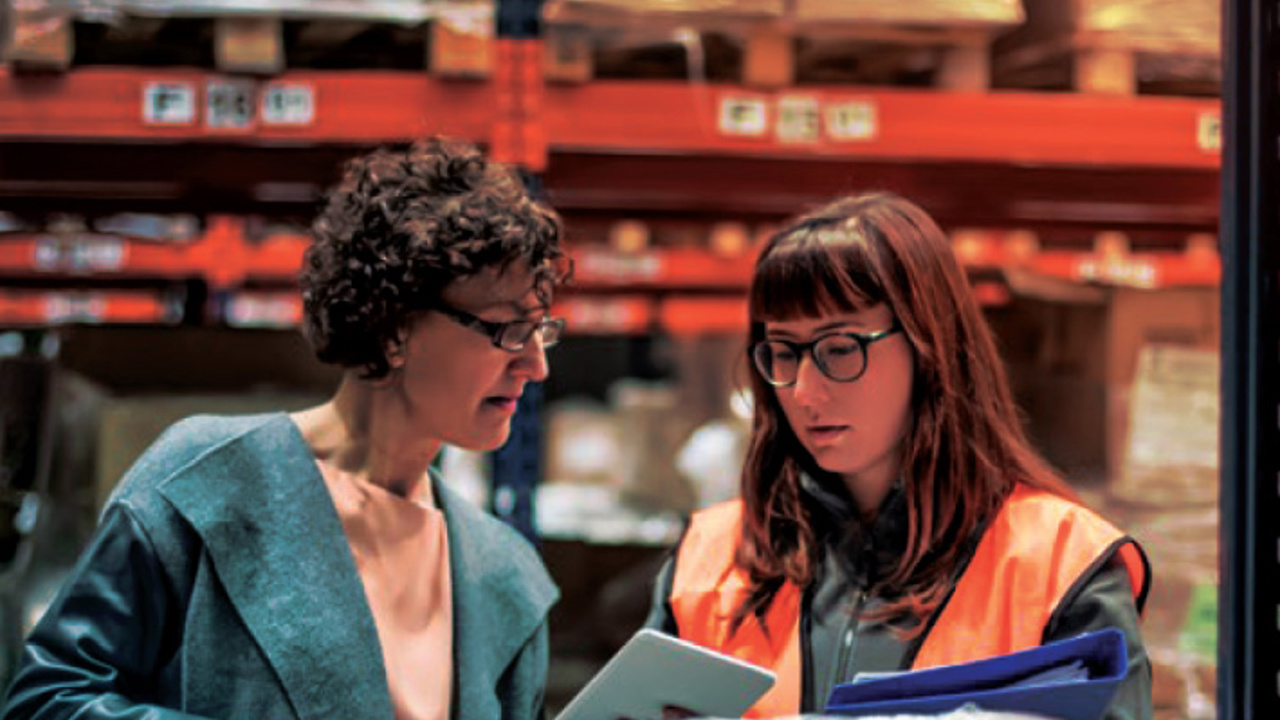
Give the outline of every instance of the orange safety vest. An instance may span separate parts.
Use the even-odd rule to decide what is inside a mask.
[[[913,669],[960,663],[1039,646],[1049,619],[1066,593],[1116,545],[1130,575],[1136,604],[1141,608],[1151,579],[1145,557],[1136,543],[1090,510],[1051,493],[1019,484],[983,535],[970,562],[916,656]],[[776,671],[777,683],[744,717],[773,717],[799,714],[802,679],[800,637],[801,589],[789,581],[780,588],[764,619],[769,633],[753,615],[746,618],[735,634],[730,632],[733,614],[746,597],[750,583],[746,573],[733,562],[742,522],[742,501],[732,501],[696,513],[679,550],[670,602],[682,638]]]

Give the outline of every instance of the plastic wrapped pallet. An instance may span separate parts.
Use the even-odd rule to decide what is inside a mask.
[[[1079,31],[1092,34],[1107,34],[1132,49],[1151,52],[1217,56],[1220,50],[1220,26],[1221,4],[1215,0],[1075,0],[1079,14]],[[1062,0],[1050,0],[1056,4]]]
[[[544,10],[548,31],[550,78],[580,82],[598,72],[597,77],[687,78],[737,82],[753,87],[776,88],[801,83],[893,84],[900,76],[928,74],[926,82],[949,89],[980,90],[988,86],[988,47],[993,36],[1021,23],[1023,16],[1022,0],[903,0],[892,4],[876,0],[660,0],[552,0]],[[632,70],[649,59],[653,72]]]
[[[997,68],[1026,75],[1028,68],[1040,68],[1038,77],[1042,77],[1046,62],[1074,56],[1077,62],[1089,62],[1087,53],[1120,52],[1132,54],[1132,59],[1124,63],[1135,87],[1157,84],[1213,88],[1221,75],[1218,59],[1220,54],[1221,4],[1218,0],[1026,0],[1026,26],[1011,34],[998,48]]]
[[[795,0],[794,17],[797,22],[853,22],[863,24],[915,24],[960,26],[1015,25],[1023,20],[1023,8],[1021,0],[916,0],[888,3],[878,0]]]
[[[796,0],[792,4],[779,0],[552,0],[546,7],[545,16],[552,21],[576,20],[605,22],[618,19],[692,18],[712,21],[716,18],[785,17],[800,23],[837,21],[864,24],[888,23],[899,24],[986,25],[1009,25],[1019,23],[1023,17],[1022,0],[909,0],[888,4],[880,0]]]
[[[1194,719],[1212,717],[1213,679],[1215,670],[1218,570],[1218,493],[1219,359],[1217,350],[1171,345],[1146,345],[1141,350],[1130,399],[1130,422],[1122,470],[1110,489],[1112,515],[1145,546],[1155,572],[1143,625],[1144,638],[1153,662],[1155,705]]]
[[[63,71],[75,63],[123,65],[135,64],[141,47],[147,47],[148,60],[175,66],[202,66],[210,63],[222,72],[272,75],[293,67],[421,67],[411,59],[425,45],[429,53],[422,60],[437,76],[487,77],[493,62],[494,0],[21,0],[14,7],[6,58],[15,63]],[[101,26],[76,38],[76,26],[84,23]]]
[[[429,20],[443,11],[451,11],[454,5],[485,4],[478,1],[448,0],[22,0],[15,3],[15,10],[23,8],[46,15],[54,14],[90,22],[116,23],[126,17],[198,17],[265,16],[302,19],[319,18],[355,19],[416,24]]]

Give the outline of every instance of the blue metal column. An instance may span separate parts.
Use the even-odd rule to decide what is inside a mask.
[[[1221,237],[1223,265],[1222,304],[1221,566],[1219,600],[1219,648],[1218,717],[1222,720],[1274,720],[1280,717],[1280,471],[1280,241],[1280,41],[1276,0],[1227,0],[1223,48],[1226,70],[1224,93]]]
[[[538,56],[525,46],[536,42],[542,35],[541,0],[497,0],[495,20],[499,65],[495,73],[499,96],[499,115],[492,151],[497,160],[519,164],[524,172],[526,184],[534,195],[541,193],[540,177],[533,172],[541,168],[544,158],[535,157],[543,148],[528,148],[529,124],[541,121],[536,112],[539,87],[532,87],[531,82],[542,83],[540,66],[528,67]],[[517,407],[508,442],[491,455],[491,510],[534,543],[538,543],[534,507],[536,487],[542,473],[541,430],[543,389],[540,383],[527,385]]]

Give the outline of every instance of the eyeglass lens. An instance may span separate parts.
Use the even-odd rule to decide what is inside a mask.
[[[796,381],[801,357],[806,350],[810,352],[819,370],[830,379],[841,381],[855,380],[864,371],[866,363],[866,353],[862,344],[856,337],[847,335],[830,335],[808,345],[799,345],[778,341],[759,342],[753,353],[756,364],[765,379],[774,384],[790,385]]]

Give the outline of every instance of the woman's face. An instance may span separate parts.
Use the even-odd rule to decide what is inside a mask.
[[[387,389],[398,394],[405,421],[413,424],[418,435],[473,450],[493,450],[506,442],[518,401],[527,383],[545,380],[549,370],[540,334],[535,332],[521,351],[513,353],[496,347],[488,336],[436,311],[425,311],[409,326],[402,349],[403,365],[393,375]],[[453,308],[491,322],[543,319],[546,309],[533,291],[533,275],[527,267],[513,265],[502,273],[491,267],[472,277],[457,280],[446,288],[441,300]]]
[[[819,370],[810,351],[800,356],[793,385],[773,388],[791,429],[821,469],[840,475],[863,510],[873,510],[898,477],[902,443],[910,424],[913,375],[913,352],[905,333],[894,332],[866,345],[865,370],[856,380],[843,382],[829,378]],[[894,328],[895,319],[887,306],[880,304],[855,313],[765,322],[765,339],[807,343],[828,335],[840,333],[872,334]],[[832,365],[841,361],[833,355]]]

